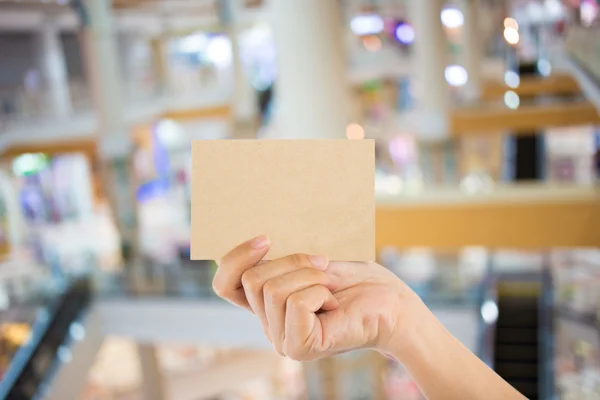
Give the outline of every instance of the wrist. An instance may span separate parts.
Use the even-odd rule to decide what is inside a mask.
[[[378,350],[385,355],[394,359],[401,363],[406,364],[412,359],[420,357],[420,353],[426,349],[426,343],[433,332],[438,331],[434,324],[439,323],[433,314],[416,294],[407,286],[402,281],[398,293],[398,306],[396,322],[390,333],[389,338]]]

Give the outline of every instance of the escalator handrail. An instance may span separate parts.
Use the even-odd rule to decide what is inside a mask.
[[[61,343],[68,333],[68,328],[63,329],[77,318],[90,301],[89,282],[85,279],[80,279],[72,284],[43,312],[42,316],[36,320],[32,328],[30,340],[17,351],[5,375],[0,383],[0,399],[16,398],[27,398],[14,395],[18,387],[26,377],[27,373],[40,368],[36,363],[36,356],[39,357],[39,351],[44,342],[53,339],[51,336],[58,327]],[[46,367],[46,371],[41,375],[45,375],[52,367],[53,361]]]
[[[496,320],[490,321],[486,321],[482,311],[486,304],[493,304],[497,306],[498,295],[497,290],[497,278],[489,271],[481,287],[480,301],[478,310],[480,322],[479,324],[478,345],[478,356],[487,366],[494,369],[495,344]]]
[[[65,292],[63,291],[59,298],[54,300],[50,305],[39,311],[31,328],[29,339],[25,345],[21,346],[13,356],[6,372],[0,382],[0,399],[5,399],[18,378],[21,372],[32,357],[35,350],[39,345],[42,339],[47,331],[59,308],[60,301]]]
[[[554,290],[550,268],[547,264],[542,272],[541,289],[541,294],[539,300],[539,352],[541,361],[539,365],[540,387],[540,398],[549,399],[555,398],[554,365],[554,310]]]

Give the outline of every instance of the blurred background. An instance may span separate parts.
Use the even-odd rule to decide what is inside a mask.
[[[600,2],[596,0],[50,0],[0,0],[0,377],[0,399],[161,400],[423,399],[418,389],[401,365],[372,352],[358,352],[303,365],[276,356],[253,317],[216,298],[211,290],[214,262],[189,262],[191,140],[237,138],[371,138],[376,140],[377,252],[380,261],[415,289],[455,336],[530,399],[600,399],[600,71]]]

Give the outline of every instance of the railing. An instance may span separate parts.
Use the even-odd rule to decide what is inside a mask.
[[[569,28],[565,43],[565,47],[571,56],[599,85],[600,83],[600,26],[588,27],[578,27],[574,26]]]
[[[27,89],[21,86],[0,88],[0,132],[15,124],[33,122],[44,119],[59,117],[52,108],[52,100],[50,90],[43,86],[33,89]],[[85,81],[79,80],[69,81],[69,90],[70,108],[68,117],[79,114],[93,111],[93,98],[89,87]],[[152,82],[145,84],[138,82],[131,82],[124,85],[123,94],[127,102],[132,103],[146,102],[150,98],[157,97],[159,93],[158,87]]]
[[[477,355],[487,366],[494,369],[495,340],[496,322],[497,317],[492,319],[494,313],[486,314],[488,309],[497,310],[497,294],[496,281],[492,276],[490,267],[486,278],[480,289],[480,299],[479,303],[480,319],[480,326],[478,334],[478,344]]]
[[[541,293],[539,299],[539,315],[540,329],[538,333],[539,337],[539,346],[540,362],[539,366],[540,386],[540,397],[544,399],[551,399],[555,397],[554,367],[554,326],[553,322],[554,306],[554,291],[550,269],[549,267],[543,270],[541,280]]]
[[[42,119],[55,117],[53,109],[50,105],[52,100],[48,89],[43,87],[28,90],[21,86],[17,86],[0,90],[0,131],[8,128],[14,124],[32,122]],[[71,114],[92,110],[92,99],[86,84],[81,81],[74,81],[69,83],[69,91]]]
[[[30,339],[15,355],[7,372],[0,383],[0,398],[7,399],[22,400],[36,398],[47,385],[59,368],[61,356],[65,358],[65,353],[73,334],[72,324],[82,317],[92,299],[88,280],[82,279],[72,283],[48,308],[38,313],[38,318],[32,328]]]

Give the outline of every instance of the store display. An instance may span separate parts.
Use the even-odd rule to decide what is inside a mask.
[[[600,252],[596,250],[579,250],[577,251],[562,251],[554,255],[552,272],[555,290],[555,321],[554,325],[555,371],[555,382],[560,398],[564,400],[583,400],[600,398]]]
[[[23,322],[7,322],[0,324],[0,381],[11,363],[13,357],[20,347],[24,345],[29,339],[31,332],[31,325]]]

